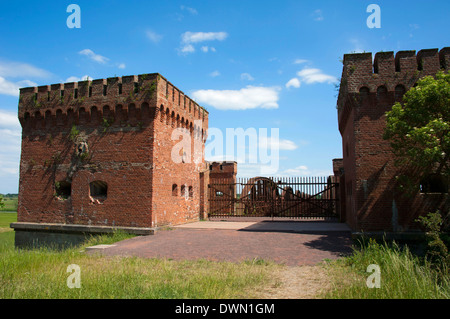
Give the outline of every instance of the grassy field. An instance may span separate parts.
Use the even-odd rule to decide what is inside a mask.
[[[47,249],[21,250],[14,249],[14,232],[0,232],[0,299],[9,298],[54,298],[59,299],[82,298],[98,298],[102,299],[113,298],[141,299],[150,298],[194,298],[210,299],[223,298],[251,298],[254,288],[269,285],[273,280],[270,275],[273,269],[283,267],[261,261],[250,261],[239,264],[201,260],[197,261],[177,261],[161,259],[106,257],[88,255],[83,252],[84,248],[93,245],[110,243],[130,237],[121,233],[110,236],[100,236],[92,239],[82,246],[62,251],[56,251]],[[72,264],[79,265],[81,272],[81,289],[70,289],[67,285],[68,276],[67,267]],[[9,223],[15,220],[15,214],[7,213],[0,213],[0,230],[9,227]]]
[[[6,196],[0,194],[3,198],[4,207],[0,207],[0,211],[8,211],[15,212],[17,211],[17,207],[18,199],[17,195]]]
[[[437,269],[423,258],[413,255],[407,246],[400,248],[396,243],[382,244],[371,241],[359,249],[355,249],[353,255],[333,262],[329,265],[330,275],[333,280],[333,288],[324,296],[325,298],[346,299],[446,299],[450,299],[450,281],[448,268]],[[367,282],[373,270],[368,271],[368,265],[379,265],[380,283],[379,288],[368,288]]]
[[[104,257],[84,254],[85,247],[100,244],[108,244],[128,238],[128,234],[118,233],[111,236],[101,236],[93,238],[82,246],[60,251],[46,249],[18,250],[14,248],[14,232],[9,231],[9,223],[16,221],[16,213],[0,213],[0,299],[9,298],[69,299],[73,298],[128,299],[160,298],[167,299],[175,298],[204,299],[263,298],[293,298],[305,295],[304,291],[313,288],[314,294],[307,294],[308,298],[324,298],[341,299],[364,298],[375,299],[414,298],[427,299],[450,298],[450,281],[448,275],[437,271],[422,259],[414,255],[407,249],[401,249],[396,246],[383,245],[372,242],[357,250],[350,256],[308,268],[320,281],[307,274],[299,281],[300,276],[307,269],[300,267],[291,268],[260,260],[249,261],[238,264],[225,262],[213,262],[204,260],[192,261],[178,261],[162,259],[148,259],[133,257]],[[67,282],[69,274],[66,267],[74,263],[80,267],[81,288],[68,289]],[[367,288],[366,281],[369,275],[367,268],[371,263],[380,266],[380,288]],[[270,287],[270,294],[260,293]],[[282,277],[288,278],[283,283]]]

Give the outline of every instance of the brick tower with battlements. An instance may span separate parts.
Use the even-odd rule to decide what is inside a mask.
[[[18,117],[23,128],[20,167],[18,222],[14,226],[16,233],[42,231],[41,224],[57,225],[55,229],[70,225],[86,226],[89,233],[89,227],[105,227],[152,228],[164,225],[173,225],[199,219],[200,187],[199,171],[204,165],[204,146],[208,124],[208,112],[159,74],[144,74],[136,76],[127,76],[24,88],[20,90]]]
[[[415,220],[419,215],[435,209],[440,206],[448,195],[447,193],[418,193],[412,198],[398,192],[396,176],[399,168],[394,165],[393,155],[389,142],[382,137],[385,126],[385,113],[397,102],[401,102],[403,94],[413,86],[419,78],[429,75],[433,76],[440,70],[448,71],[450,64],[450,47],[440,49],[429,49],[418,51],[400,51],[395,54],[391,52],[377,52],[372,60],[372,53],[345,54],[343,61],[343,69],[337,103],[339,130],[342,137],[343,165],[344,174],[340,178],[345,191],[345,208],[344,219],[354,231],[380,231],[397,232],[413,230],[418,226]]]

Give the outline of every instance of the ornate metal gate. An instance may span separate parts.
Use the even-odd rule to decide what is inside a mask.
[[[236,180],[228,179],[215,179],[208,185],[209,191],[209,217],[280,217],[297,218],[338,217],[338,184],[333,180],[333,176],[328,177],[306,177],[284,178],[271,178],[265,177],[241,178]]]

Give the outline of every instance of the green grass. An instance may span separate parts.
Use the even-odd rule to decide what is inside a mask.
[[[17,211],[18,199],[17,195],[9,196],[11,197],[6,197],[2,195],[0,195],[1,196],[3,197],[2,203],[3,201],[4,205],[3,207],[0,207],[0,211],[8,211],[15,212]]]
[[[0,233],[0,299],[11,298],[67,299],[74,298],[126,299],[165,298],[200,298],[205,299],[228,298],[251,298],[253,289],[268,284],[271,280],[271,269],[279,266],[259,260],[243,262],[239,264],[224,262],[213,262],[204,260],[192,261],[178,261],[162,259],[149,259],[133,257],[104,257],[97,255],[88,255],[83,252],[85,247],[100,244],[107,244],[130,237],[122,233],[92,238],[82,246],[60,251],[46,249],[20,250],[14,249],[14,232]],[[72,264],[80,265],[81,288],[68,289],[67,282],[68,276],[67,267]]]
[[[276,280],[275,274],[286,268],[259,259],[239,263],[215,262],[203,260],[191,261],[178,261],[163,259],[149,259],[133,257],[106,257],[85,254],[84,249],[89,246],[112,243],[129,238],[128,234],[118,232],[112,235],[95,236],[81,246],[59,251],[47,249],[21,250],[14,249],[14,232],[10,231],[9,224],[16,221],[17,213],[0,213],[0,299],[11,298],[67,299],[72,298],[125,298],[130,299],[153,298],[193,298],[210,299],[257,298],[256,292],[267,286],[272,286]],[[369,240],[369,243],[355,249],[352,255],[333,261],[328,260],[326,264],[332,287],[322,298],[351,299],[398,299],[450,299],[450,281],[448,272],[438,271],[422,258],[413,255],[407,247],[401,249],[395,244],[379,244]],[[379,265],[381,273],[381,288],[367,288],[366,281],[369,275],[366,268],[371,264]],[[71,264],[78,264],[81,270],[81,288],[67,288],[67,281],[69,274],[66,268]]]
[[[325,298],[351,299],[355,298],[363,299],[450,299],[450,280],[447,269],[436,270],[430,263],[423,259],[413,255],[407,247],[401,248],[395,244],[379,244],[371,240],[367,245],[360,249],[355,249],[353,255],[328,264],[333,278],[333,289],[326,294]],[[380,266],[380,288],[368,288],[365,281],[373,273],[367,272],[367,268],[371,263]]]

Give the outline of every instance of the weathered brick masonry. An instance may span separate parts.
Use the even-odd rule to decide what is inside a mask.
[[[18,222],[137,227],[153,227],[170,224],[177,224],[199,219],[200,205],[200,170],[205,166],[203,154],[208,124],[208,112],[188,97],[159,74],[145,74],[137,76],[128,76],[20,89],[19,117],[23,130],[20,169]],[[187,141],[184,147],[177,147],[183,134]]]
[[[416,51],[399,51],[394,56],[393,52],[377,52],[372,63],[372,53],[344,54],[343,69],[338,100],[338,116],[339,128],[342,138],[344,175],[340,179],[345,192],[344,217],[346,221],[354,231],[405,231],[413,229],[419,226],[414,221],[419,215],[440,207],[448,194],[428,194],[418,193],[412,198],[398,192],[396,177],[399,169],[394,165],[393,154],[388,141],[383,140],[382,136],[385,126],[385,112],[389,110],[395,102],[401,101],[404,93],[416,84],[419,78],[429,75],[434,75],[440,70],[448,70],[450,66],[450,48],[434,49]]]

